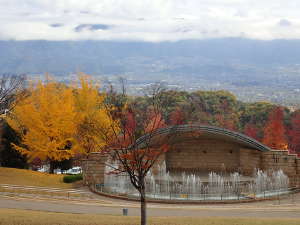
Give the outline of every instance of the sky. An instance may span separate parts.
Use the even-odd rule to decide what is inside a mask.
[[[0,40],[103,40],[132,41],[147,41],[152,42],[215,38],[238,37],[264,40],[283,39],[300,39],[300,0],[294,0],[0,0]]]

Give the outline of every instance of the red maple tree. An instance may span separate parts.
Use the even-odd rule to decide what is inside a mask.
[[[160,112],[156,112],[151,110],[148,116],[145,121],[144,128],[145,133],[149,133],[154,131],[160,128],[162,128],[166,126],[165,122],[161,113]]]
[[[264,144],[273,149],[287,150],[288,149],[288,145],[285,133],[285,127],[283,121],[284,115],[283,110],[281,107],[277,107],[269,113],[268,121],[264,129],[264,131],[263,144]]]
[[[106,138],[109,142],[109,143],[102,152],[111,160],[107,160],[107,166],[109,166],[114,174],[127,174],[129,177],[132,184],[140,194],[141,210],[141,224],[145,225],[147,220],[146,211],[146,184],[145,179],[147,174],[156,162],[159,160],[160,156],[169,150],[168,137],[161,135],[156,135],[157,130],[166,126],[165,121],[162,115],[162,105],[160,100],[161,94],[160,89],[155,90],[151,95],[147,95],[148,108],[146,110],[137,106],[131,107],[129,102],[122,103],[123,108],[118,109],[118,114],[112,112],[111,118],[119,120],[119,125],[114,131],[114,137],[108,136]],[[112,160],[118,163],[117,164],[113,163],[109,164]],[[103,137],[108,134],[102,133]]]

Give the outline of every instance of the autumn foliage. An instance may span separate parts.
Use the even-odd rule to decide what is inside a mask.
[[[227,119],[223,114],[218,114],[215,116],[215,120],[217,121],[219,127],[221,127],[231,130],[236,130],[235,122],[234,122],[233,118],[228,117]]]
[[[180,108],[176,108],[175,110],[170,113],[169,120],[169,124],[172,125],[180,125],[185,123],[185,120],[184,115]]]
[[[145,119],[144,129],[145,133],[149,133],[154,131],[160,128],[162,128],[166,126],[165,122],[161,113],[159,112],[155,112],[151,110],[151,111],[148,116],[146,120]]]
[[[277,149],[284,150],[288,149],[288,145],[285,132],[285,127],[283,121],[284,116],[282,107],[277,107],[272,111],[270,112],[268,121],[265,127],[264,132],[263,143],[273,149]]]
[[[117,162],[117,166],[114,162],[110,165],[111,169],[111,173],[119,174],[120,173],[124,173],[128,175],[132,184],[140,194],[141,210],[141,224],[146,224],[146,187],[145,178],[147,174],[153,166],[159,159],[160,156],[169,150],[169,145],[165,139],[162,143],[159,137],[161,135],[154,135],[157,130],[166,126],[161,109],[161,93],[159,88],[155,87],[146,98],[148,105],[145,109],[129,103],[131,102],[123,102],[118,99],[116,93],[109,93],[113,96],[109,98],[112,110],[110,111],[112,115],[111,117],[119,120],[119,132],[114,132],[115,136],[109,144],[104,152],[111,160]],[[118,96],[122,98],[122,94]],[[124,107],[119,107],[121,105]]]
[[[7,118],[9,125],[18,133],[22,140],[20,145],[13,144],[13,147],[24,155],[31,161],[37,158],[51,162],[69,159],[77,155],[99,150],[106,142],[104,138],[98,134],[99,129],[105,130],[105,132],[109,134],[111,127],[118,126],[112,121],[103,105],[104,96],[98,93],[98,89],[87,77],[81,76],[79,86],[66,86],[49,79],[45,83],[39,82],[29,88],[29,96],[23,99],[17,103]]]
[[[151,110],[142,118],[137,118],[136,113],[138,112],[134,112],[129,108],[124,110],[123,114],[124,118],[120,118],[122,121],[120,127],[120,133],[116,132],[116,136],[108,146],[106,154],[113,155],[119,157],[121,161],[125,159],[124,163],[128,163],[130,164],[124,167],[130,166],[127,168],[133,170],[142,169],[149,170],[159,156],[164,153],[168,150],[168,145],[164,144],[160,146],[155,146],[147,142],[153,140],[147,139],[146,140],[146,145],[136,145],[136,141],[143,135],[152,134],[157,130],[166,126],[165,122],[160,112],[155,112]],[[119,168],[117,169],[120,173],[122,172],[126,172],[123,167],[123,170]],[[138,163],[142,168],[135,167]]]
[[[105,94],[99,92],[99,86],[95,85],[91,79],[87,76],[83,75],[79,77],[80,84],[79,87],[80,88],[74,87],[74,94],[76,114],[76,130],[75,137],[78,144],[80,148],[84,154],[99,151],[109,142],[108,137],[113,137],[112,130],[118,131],[118,125],[117,121],[112,120],[109,115],[108,108],[104,104]]]
[[[248,125],[247,123],[244,129],[244,134],[256,140],[260,141],[258,134],[259,132],[258,128],[253,124],[252,123],[248,123]]]
[[[30,161],[37,157],[43,160],[48,159],[54,161],[68,159],[76,154],[79,149],[77,143],[74,138],[74,133],[76,129],[76,125],[74,122],[76,119],[75,103],[72,91],[72,89],[62,86],[54,82],[49,82],[45,85],[40,82],[35,86],[30,88],[31,95],[16,105],[8,118],[8,123],[18,132],[22,139],[22,144],[18,146],[14,145],[15,148],[23,154],[27,156]]]

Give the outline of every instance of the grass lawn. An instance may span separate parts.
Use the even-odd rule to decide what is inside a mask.
[[[62,178],[63,180],[63,175],[55,174],[50,174],[44,173],[28,170],[23,169],[19,169],[0,167],[0,183],[3,184],[11,184],[29,186],[43,186],[47,187],[66,188],[72,188],[72,184],[63,183]]]
[[[63,225],[139,225],[139,217],[98,215],[71,214],[63,213],[55,213],[25,210],[7,209],[0,209],[0,225]],[[264,219],[248,218],[205,218],[171,217],[155,217],[149,219],[149,225],[300,225],[300,219],[275,219],[269,218]]]

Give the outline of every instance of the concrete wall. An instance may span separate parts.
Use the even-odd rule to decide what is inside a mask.
[[[193,140],[178,143],[172,147],[170,151],[166,153],[166,161],[167,169],[171,171],[196,171],[203,172],[214,171],[216,172],[225,170],[229,172],[234,171],[239,167],[239,146],[233,143],[226,142],[218,140],[207,139],[199,141]]]
[[[104,172],[106,159],[107,158],[102,155],[98,153],[90,153],[87,160],[83,160],[82,164],[83,174],[83,180],[84,184],[89,186],[97,184],[103,184],[104,182]]]
[[[263,153],[261,151],[253,149],[241,148],[240,149],[240,155],[239,160],[240,168],[239,172],[247,176],[252,176],[254,172],[255,169],[262,169],[262,155]]]
[[[264,170],[268,170],[272,169],[276,170],[281,169],[288,177],[289,175],[290,181],[292,186],[298,186],[300,185],[299,181],[300,175],[300,169],[299,171],[300,163],[300,159],[294,154],[289,154],[288,151],[284,150],[271,150],[273,151],[266,152],[262,154],[262,169]]]

